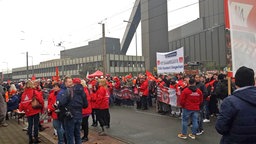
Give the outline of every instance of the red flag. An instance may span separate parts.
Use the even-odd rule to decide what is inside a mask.
[[[147,74],[148,79],[152,80],[157,81],[155,77],[148,71],[146,71],[146,76]]]
[[[36,80],[36,78],[34,74],[31,79],[31,80],[35,81],[33,80]]]
[[[126,79],[131,79],[132,78],[132,74],[130,72],[130,74],[125,76]]]

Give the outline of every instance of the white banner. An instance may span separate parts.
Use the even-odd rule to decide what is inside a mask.
[[[183,47],[176,50],[169,52],[165,53],[161,53],[157,52],[157,70],[158,74],[171,73],[177,73],[184,72],[184,52]]]
[[[253,69],[256,70],[256,64],[253,60],[255,59],[256,55],[256,22],[255,24],[256,18],[256,0],[228,0],[228,6],[230,25],[231,48],[232,53],[232,57],[233,73],[235,73],[238,68],[242,66],[245,66]]]

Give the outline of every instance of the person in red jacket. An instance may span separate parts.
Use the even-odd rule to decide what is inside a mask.
[[[56,129],[58,137],[58,144],[63,144],[64,142],[64,130],[62,124],[63,123],[59,120],[58,119],[57,113],[55,112],[56,108],[56,101],[57,95],[60,90],[60,84],[58,83],[54,83],[53,85],[53,89],[50,93],[48,99],[48,113],[50,113],[53,120],[53,127]]]
[[[31,144],[40,142],[38,138],[38,134],[39,128],[38,129],[39,121],[39,113],[43,110],[41,109],[36,109],[32,108],[32,104],[31,103],[34,96],[42,106],[43,109],[44,105],[44,101],[42,95],[35,90],[34,89],[34,85],[32,81],[30,80],[29,79],[26,83],[24,92],[23,93],[21,97],[21,101],[19,107],[19,112],[24,111],[26,116],[27,116],[28,122],[28,129],[29,143]],[[34,129],[33,134],[34,132],[34,141],[32,135],[32,131]]]
[[[104,131],[104,127],[102,126],[107,126],[108,129],[109,127],[110,120],[109,107],[109,93],[107,89],[107,86],[106,79],[100,79],[99,82],[99,89],[97,91],[96,96],[97,98],[96,103],[99,108],[99,109],[98,113],[97,113],[100,125],[102,129],[102,131],[98,134],[101,135],[105,135]]]
[[[142,110],[147,110],[148,108],[147,98],[149,94],[148,83],[148,81],[144,75],[141,80],[140,91],[140,93],[142,93],[141,101],[142,105]]]
[[[179,136],[178,137],[183,139],[187,139],[187,131],[188,121],[191,116],[192,119],[192,134],[189,134],[189,137],[193,139],[194,139],[198,129],[198,121],[200,106],[202,104],[203,100],[203,95],[201,91],[201,90],[196,87],[196,83],[195,79],[190,79],[189,82],[189,87],[185,88],[182,92],[180,99],[180,106],[181,104],[183,114],[182,115],[182,133],[177,135]]]
[[[90,114],[91,116],[92,111],[91,98],[91,94],[90,96],[89,90],[86,84],[85,80],[81,80],[81,84],[83,85],[84,89],[87,99],[88,103],[88,107],[83,109],[82,112],[83,116],[82,123],[82,129],[84,132],[84,136],[81,138],[82,142],[85,142],[89,140],[88,137],[88,133],[89,125],[88,121]]]
[[[97,101],[96,94],[96,93],[98,89],[98,82],[96,80],[92,80],[91,82],[90,80],[89,87],[91,100],[92,114],[91,112],[92,120],[92,125],[90,126],[97,127],[98,123],[98,119],[96,113],[97,115],[98,107],[96,104],[96,99]]]

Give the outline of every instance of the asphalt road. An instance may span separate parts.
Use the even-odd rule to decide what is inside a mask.
[[[180,139],[176,136],[181,130],[181,119],[168,116],[159,115],[153,110],[143,111],[139,110],[139,111],[133,108],[121,107],[113,107],[110,109],[111,117],[111,128],[106,131],[109,135],[120,138],[133,144],[218,144],[221,137],[216,131],[214,127],[215,122],[214,118],[211,118],[211,123],[204,123],[204,129],[205,131],[203,135],[197,136],[195,140],[189,138],[186,140]],[[188,134],[192,131],[188,128]]]

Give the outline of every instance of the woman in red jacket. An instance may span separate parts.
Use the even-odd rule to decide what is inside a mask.
[[[56,105],[56,101],[57,95],[60,90],[60,84],[58,83],[54,83],[53,85],[53,89],[50,93],[49,97],[48,98],[48,113],[50,113],[53,120],[53,127],[56,129],[58,137],[58,144],[63,144],[64,142],[64,132],[62,124],[63,123],[59,120],[58,119],[57,113],[55,112],[56,108],[54,108],[58,105]]]
[[[107,89],[107,86],[106,79],[100,79],[99,82],[99,89],[97,91],[96,96],[97,98],[96,103],[99,108],[99,109],[98,113],[97,113],[101,128],[102,128],[102,131],[98,134],[101,135],[105,135],[104,131],[104,127],[102,126],[107,126],[108,129],[109,127],[110,122],[109,105],[109,93]]]
[[[32,108],[32,104],[31,103],[34,96],[42,106],[43,109],[44,101],[42,95],[35,90],[34,89],[34,85],[32,81],[28,80],[25,85],[25,89],[21,97],[21,101],[19,107],[19,111],[24,111],[26,116],[27,116],[28,122],[28,128],[29,142],[30,144],[34,143],[38,143],[40,142],[38,139],[38,135],[39,127],[38,129],[39,121],[39,113],[40,113],[42,109],[36,109]],[[32,127],[34,130],[34,139],[33,141],[32,134]]]
[[[88,103],[88,107],[82,110],[83,117],[82,122],[82,130],[84,131],[84,135],[81,139],[83,143],[84,142],[88,141],[88,132],[89,126],[88,119],[92,112],[91,97],[89,92],[89,88],[88,90],[85,80],[81,80],[81,84],[83,85],[84,89],[87,99]]]

